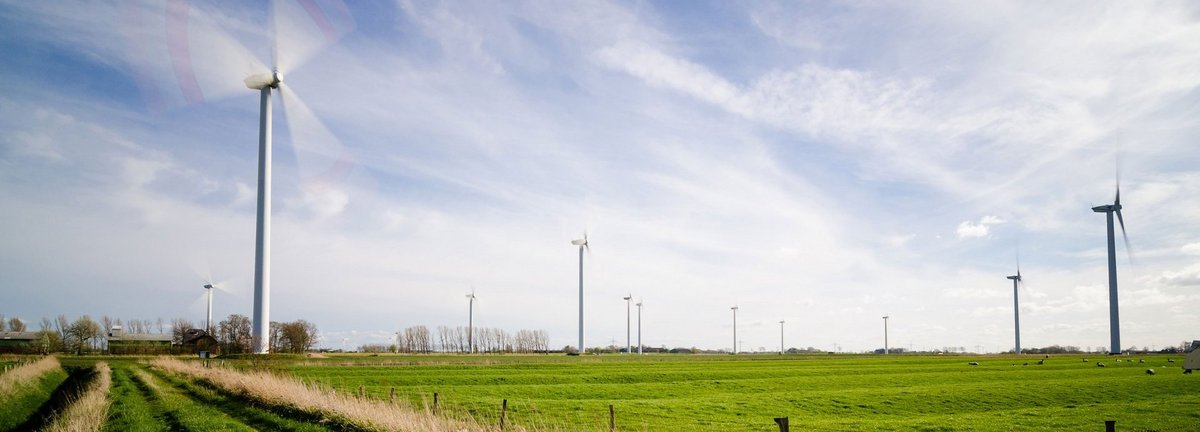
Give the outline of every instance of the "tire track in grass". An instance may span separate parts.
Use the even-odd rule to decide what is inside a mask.
[[[49,426],[56,413],[65,411],[70,405],[73,400],[78,398],[87,385],[96,376],[96,371],[90,367],[70,367],[64,368],[68,374],[67,378],[57,386],[47,401],[43,404],[21,424],[10,429],[16,431],[41,430]]]
[[[251,430],[294,431],[323,431],[334,430],[316,422],[321,420],[295,412],[277,412],[269,407],[265,407],[248,400],[201,383],[191,381],[154,369],[145,374],[166,384],[160,387],[164,394],[173,393],[188,400],[192,405],[218,413],[231,420],[236,420],[238,426]],[[200,429],[213,429],[212,418],[201,416],[199,425],[205,426]]]
[[[178,430],[183,430],[183,426],[179,423],[177,419],[164,409],[161,403],[148,387],[134,378],[132,370],[135,366],[128,364],[118,365],[114,363],[113,372],[113,388],[110,394],[112,405],[109,418],[102,430],[109,431],[127,431],[150,432]]]

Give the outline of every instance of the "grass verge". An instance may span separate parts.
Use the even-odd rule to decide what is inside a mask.
[[[112,381],[112,373],[107,363],[99,362],[94,367],[96,376],[83,392],[67,408],[56,415],[51,423],[45,430],[52,432],[68,432],[99,431],[104,424],[107,417],[108,403],[108,396]]]

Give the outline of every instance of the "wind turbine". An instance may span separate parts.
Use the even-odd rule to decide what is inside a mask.
[[[1118,170],[1114,204],[1097,206],[1092,208],[1094,212],[1106,214],[1107,224],[1107,239],[1110,317],[1110,354],[1121,354],[1118,297],[1118,286],[1116,268],[1115,236],[1113,218],[1114,212],[1119,221],[1127,253],[1131,253],[1128,237],[1126,233],[1121,210],[1119,185],[1121,181]]]
[[[632,354],[632,349],[630,333],[631,326],[630,313],[631,309],[630,307],[632,296],[630,294],[622,298],[627,302],[627,354]]]
[[[213,333],[212,320],[212,310],[213,290],[215,287],[211,282],[202,286],[206,289],[207,295],[207,314],[205,331],[211,335]]]
[[[471,293],[465,296],[469,299],[469,320],[468,335],[469,353],[474,353],[473,336],[473,304],[476,298],[475,291],[473,287]]]
[[[583,292],[584,280],[583,275],[584,253],[586,248],[590,253],[590,248],[586,231],[582,239],[571,240],[571,244],[579,247],[579,322],[578,327],[579,331],[578,338],[578,354],[584,354],[584,311]]]
[[[637,331],[639,345],[638,350],[638,354],[641,355],[643,354],[643,348],[641,336],[641,321],[643,302],[640,298],[639,301],[636,305],[639,311],[638,316],[638,333]]]
[[[736,305],[730,308],[733,312],[733,354],[738,354],[737,337],[737,332],[736,319],[738,307]]]
[[[889,316],[884,315],[882,318],[884,321],[884,328],[885,344],[884,351],[885,349],[884,355],[889,354],[888,339],[888,322]]]
[[[780,355],[784,354],[784,328],[785,320],[781,320],[779,321],[780,327]]]
[[[1018,287],[1022,282],[1019,264],[1019,257],[1018,255],[1017,264],[1017,274],[1012,276],[1008,276],[1007,279],[1013,280],[1014,315],[1014,322],[1015,328],[1014,332],[1015,336],[1015,354],[1021,354],[1020,331],[1018,291]]]

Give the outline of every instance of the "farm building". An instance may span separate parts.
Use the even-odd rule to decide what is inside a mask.
[[[133,334],[125,333],[121,326],[113,326],[108,335],[108,349],[110,354],[170,354],[172,350],[172,334]]]
[[[207,332],[201,329],[190,329],[184,332],[182,341],[183,345],[183,352],[190,353],[198,353],[205,351],[212,353],[217,353],[219,349],[218,341]]]
[[[0,353],[26,353],[34,351],[36,347],[34,342],[38,339],[38,332],[6,332],[0,332]]]

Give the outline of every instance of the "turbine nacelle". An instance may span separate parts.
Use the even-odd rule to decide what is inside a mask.
[[[1005,277],[1010,280],[1020,281],[1021,280],[1021,276],[1019,273],[1018,275]]]
[[[1120,204],[1113,204],[1109,205],[1096,206],[1092,208],[1093,211],[1099,213],[1105,213],[1117,211],[1120,211],[1122,207]]]
[[[273,88],[278,88],[278,86],[282,81],[282,74],[277,70],[269,73],[257,74],[247,77],[244,81],[245,85],[250,89],[257,90],[261,90],[268,87]]]

